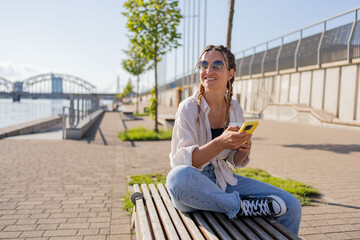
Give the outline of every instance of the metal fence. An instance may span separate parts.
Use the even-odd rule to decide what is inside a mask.
[[[360,20],[358,20],[358,13],[360,7],[354,9],[317,23],[311,25],[249,48],[236,53],[236,56],[242,55],[242,57],[236,59],[237,70],[235,76],[238,77],[277,71],[288,69],[297,69],[301,67],[316,65],[344,60],[351,62],[353,59],[360,58]],[[158,91],[163,91],[167,89],[183,86],[190,85],[191,74],[161,86]],[[343,25],[331,28],[328,27],[330,21],[337,20],[349,15],[353,15],[352,20],[348,23],[342,23]],[[319,26],[323,29],[309,36],[304,36],[306,32],[310,31]],[[286,43],[285,39],[298,34],[298,39]],[[198,79],[198,72],[195,72],[192,84],[197,83]],[[269,48],[269,44],[279,41],[279,44]],[[256,51],[259,49],[266,49],[261,51]],[[245,54],[251,52],[250,56]]]
[[[358,20],[358,12],[359,8],[349,11],[338,15],[320,22],[279,37],[239,52],[235,55],[242,54],[243,57],[236,60],[238,68],[237,76],[244,76],[264,73],[269,72],[308,66],[339,61],[346,60],[349,62],[353,59],[360,57],[360,20]],[[353,22],[340,26],[331,29],[327,29],[328,22],[350,14],[354,15]],[[319,26],[323,25],[323,31],[303,38],[304,31]],[[300,39],[284,44],[285,38],[298,33]],[[278,40],[281,44],[272,48],[268,47],[270,43]],[[256,50],[265,45],[266,50],[259,52]],[[253,55],[245,56],[245,53],[251,50],[253,51]]]
[[[90,95],[72,95],[70,98],[70,107],[63,107],[63,128],[67,128],[68,127],[72,128],[76,128],[80,121],[86,118],[92,113],[99,109],[100,107],[99,101],[99,97]]]

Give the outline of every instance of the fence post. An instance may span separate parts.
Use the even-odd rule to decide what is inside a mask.
[[[282,37],[281,40],[281,44],[278,51],[276,59],[276,72],[279,73],[279,60],[282,49],[284,42],[284,37]]]
[[[74,97],[75,96],[71,95],[70,100],[69,116],[69,123],[70,127],[73,127],[74,125],[75,116],[74,103]]]
[[[320,56],[321,52],[321,47],[324,35],[325,35],[326,29],[326,20],[324,23],[324,29],[322,33],[321,37],[319,41],[317,52],[317,64],[319,68],[321,65],[321,60]]]
[[[80,98],[81,97],[77,96],[77,124],[79,124],[80,118]]]
[[[66,137],[66,120],[65,111],[66,107],[64,105],[63,107],[62,122],[62,128],[63,132],[62,135],[62,139],[65,139]]]
[[[354,30],[356,26],[357,20],[357,8],[355,11],[355,17],[352,27],[351,31],[349,35],[347,46],[347,59],[348,63],[350,63],[352,59],[350,55],[351,55],[351,42],[353,35]]]
[[[268,50],[268,41],[266,44],[266,51],[264,53],[261,64],[261,72],[264,77],[264,64],[265,60]]]
[[[300,46],[302,38],[302,30],[300,30],[300,40],[299,38],[298,43],[295,51],[294,60],[294,65],[295,71],[298,71],[298,53]]]

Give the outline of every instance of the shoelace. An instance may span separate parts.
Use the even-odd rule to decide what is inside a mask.
[[[255,200],[241,200],[240,209],[241,207],[242,213],[241,215],[246,216],[267,216],[272,215],[272,214],[269,208],[268,199],[259,199]]]

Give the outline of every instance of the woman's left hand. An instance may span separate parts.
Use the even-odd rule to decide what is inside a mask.
[[[247,155],[247,157],[250,153],[252,143],[251,138],[246,142],[246,143],[241,146],[240,146],[238,150],[243,153]]]

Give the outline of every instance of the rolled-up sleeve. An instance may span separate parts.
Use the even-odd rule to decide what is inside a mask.
[[[195,126],[189,122],[191,118],[182,112],[181,111],[176,113],[171,144],[171,151],[169,155],[170,160],[170,164],[172,168],[179,165],[185,165],[192,166],[192,154],[195,149],[199,147],[196,140],[197,139]]]
[[[250,156],[248,156],[245,160],[241,162],[236,165],[234,162],[234,156],[237,151],[238,150],[232,150],[226,159],[227,161],[231,163],[232,166],[236,169],[244,167],[248,164],[250,160]]]

